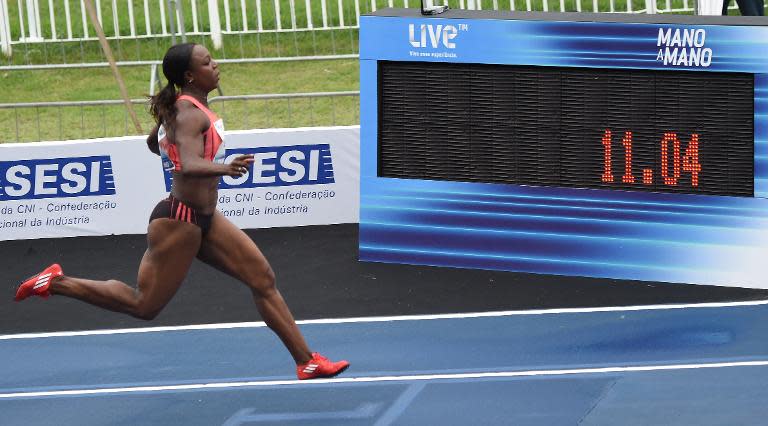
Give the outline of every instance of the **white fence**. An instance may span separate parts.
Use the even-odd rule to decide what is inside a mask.
[[[22,142],[83,139],[135,134],[122,100],[99,100],[95,101],[40,102],[22,103],[0,103],[0,146],[9,142]],[[230,130],[357,125],[359,121],[359,92],[355,91],[334,92],[217,96],[209,99]],[[145,132],[155,124],[148,114],[141,114],[140,119]],[[133,99],[134,108],[146,107],[147,99]]]
[[[359,16],[384,7],[419,7],[419,0],[99,0],[94,0],[99,20],[111,40],[134,40],[172,37],[176,34],[209,38],[214,48],[220,48],[225,35],[236,35],[357,29]],[[96,41],[96,35],[89,25],[87,14],[82,0],[0,0],[0,50],[6,56],[11,56],[16,45],[35,43]],[[691,12],[694,7],[694,0],[435,0],[452,8],[471,9],[546,11],[655,13],[660,12]]]

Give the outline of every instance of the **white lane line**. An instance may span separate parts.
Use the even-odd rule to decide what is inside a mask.
[[[299,325],[324,324],[362,323],[452,319],[462,319],[513,316],[586,313],[609,312],[622,312],[664,310],[740,307],[768,305],[768,300],[688,304],[674,304],[584,308],[569,308],[483,312],[422,315],[368,317],[305,320],[297,321]],[[0,335],[0,340],[30,339],[41,338],[123,334],[197,330],[206,330],[267,327],[264,322],[240,322],[238,323],[224,323],[136,328],[36,333]]]
[[[152,386],[47,391],[6,393],[0,393],[0,399],[11,399],[49,397],[76,396],[109,395],[143,392],[169,392],[195,390],[227,389],[278,386],[369,383],[447,380],[501,378],[594,374],[660,371],[671,370],[710,369],[718,368],[741,367],[768,366],[768,360],[752,361],[692,364],[590,368],[495,372],[416,375],[355,377],[347,378],[318,379],[307,381],[289,380],[227,382],[216,382],[191,384]]]

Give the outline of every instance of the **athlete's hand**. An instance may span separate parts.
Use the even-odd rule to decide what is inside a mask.
[[[235,158],[231,163],[227,164],[228,169],[225,175],[234,177],[238,177],[242,176],[247,173],[250,166],[254,162],[254,158],[253,154],[243,154]]]

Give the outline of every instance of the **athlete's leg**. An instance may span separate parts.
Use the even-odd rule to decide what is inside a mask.
[[[190,223],[163,218],[154,220],[148,226],[148,247],[142,259],[138,273],[138,289],[117,280],[99,281],[63,276],[51,283],[50,293],[71,297],[110,310],[125,313],[141,319],[151,320],[158,314],[174,295],[183,281],[200,245],[201,235],[200,228]]]
[[[210,230],[203,239],[198,256],[200,260],[245,283],[250,287],[259,312],[267,325],[277,334],[298,364],[305,363],[311,359],[312,355],[287,305],[275,284],[275,275],[267,260],[251,238],[224,217],[220,212],[216,211],[212,219]]]

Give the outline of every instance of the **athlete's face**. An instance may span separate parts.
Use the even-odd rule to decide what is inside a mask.
[[[213,60],[208,50],[203,45],[195,45],[193,49],[190,61],[190,68],[186,73],[187,82],[191,80],[193,85],[207,93],[218,87],[219,77],[219,72],[217,63]]]

